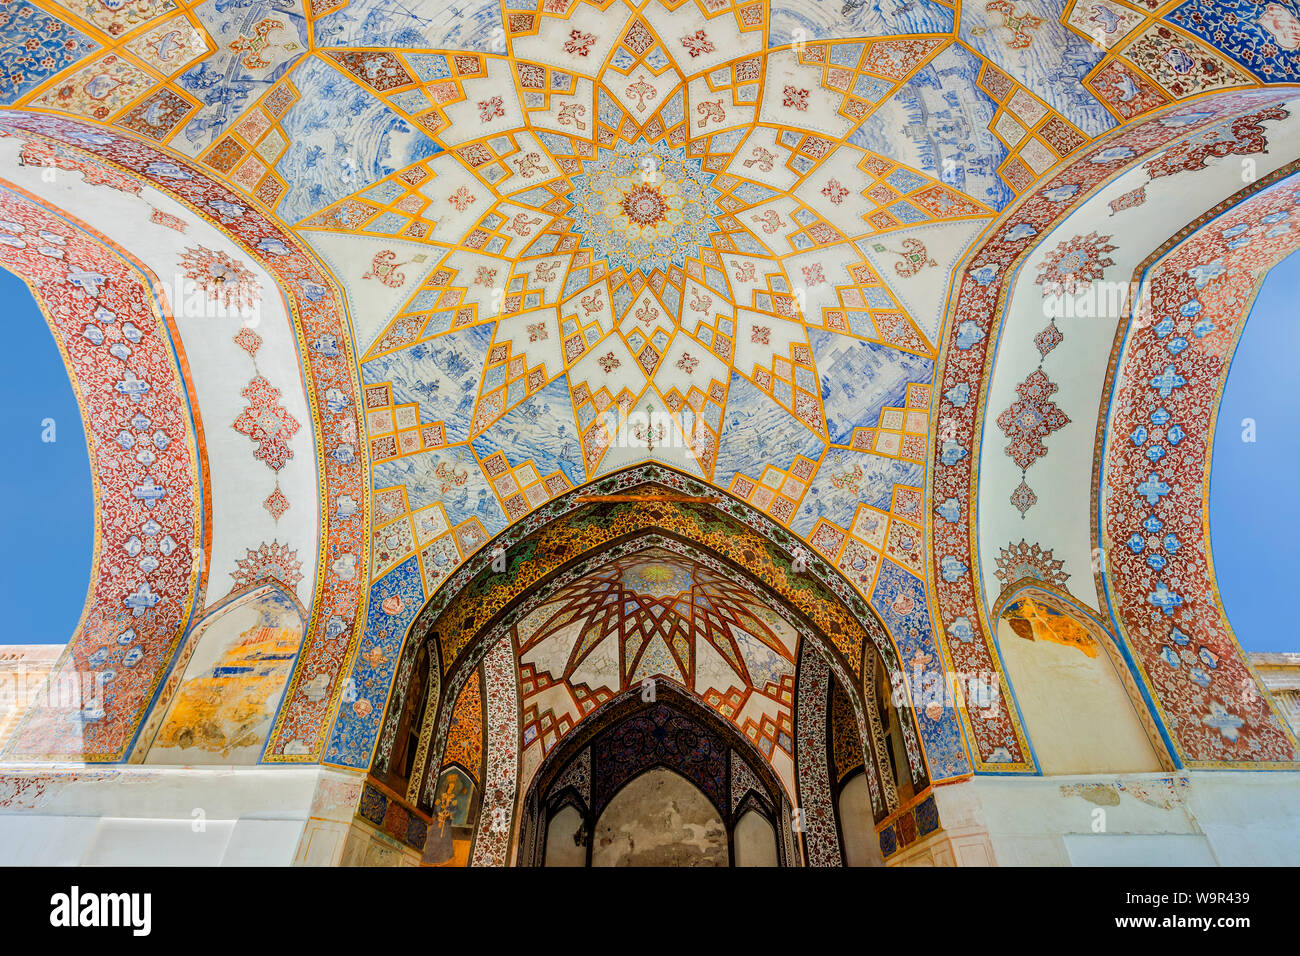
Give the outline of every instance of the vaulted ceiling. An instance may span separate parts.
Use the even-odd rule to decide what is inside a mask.
[[[517,627],[524,706],[537,708],[539,724],[531,729],[525,716],[524,745],[567,716],[569,725],[621,690],[663,677],[689,689],[739,726],[770,756],[773,745],[793,753],[791,710],[798,636],[792,627],[748,591],[704,566],[658,548],[649,548],[568,585],[552,599],[529,614]],[[543,746],[547,751],[559,735],[553,732]]]
[[[521,1],[274,0],[270,3],[12,0],[0,14],[0,172],[6,180],[3,264],[30,277],[49,315],[99,294],[94,281],[53,275],[46,232],[77,242],[103,275],[140,288],[132,343],[91,308],[58,328],[91,413],[102,555],[77,655],[130,678],[102,725],[104,759],[121,756],[189,630],[227,595],[272,576],[314,610],[264,757],[367,765],[402,637],[419,607],[491,537],[531,520],[566,492],[644,461],[659,462],[748,503],[825,557],[879,614],[909,666],[950,664],[999,682],[982,621],[1003,586],[1028,574],[1089,600],[1098,545],[1089,472],[1104,436],[1115,322],[1072,327],[1043,313],[1051,283],[1129,281],[1172,236],[1259,179],[1282,176],[1298,152],[1286,84],[1300,79],[1300,19],[1289,3],[1134,0],[887,0],[839,5],[789,0]],[[647,552],[574,582],[530,618],[519,648],[535,684],[614,693],[653,673],[679,681],[734,721],[757,707],[763,737],[777,747],[796,648],[753,599],[692,563]],[[1033,770],[1033,756],[1006,695],[996,718],[934,732],[933,750],[971,748],[975,767]]]

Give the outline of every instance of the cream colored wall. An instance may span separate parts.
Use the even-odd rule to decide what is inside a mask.
[[[0,865],[337,865],[340,861],[360,792],[360,776],[313,767],[198,768],[67,768],[0,766]]]
[[[575,844],[574,835],[582,825],[582,815],[574,806],[568,805],[553,817],[548,826],[544,865],[548,867],[582,867],[586,865],[586,844]]]
[[[755,811],[751,810],[744,814],[736,824],[733,832],[734,848],[734,865],[740,867],[777,867],[779,863],[775,830],[769,821]]]
[[[0,865],[273,865],[306,864],[413,865],[417,855],[353,818],[361,786],[360,775],[316,768],[151,769],[147,768],[22,768],[0,765]],[[1184,771],[1177,773],[1115,774],[1021,778],[982,776],[933,788],[943,829],[890,858],[889,865],[1293,865],[1300,856],[1300,771]],[[203,809],[203,827],[195,829],[194,809]]]
[[[1043,775],[1062,774],[1159,771],[1161,764],[1105,649],[1101,647],[1092,659],[1079,650],[1052,642],[1028,640],[1017,635],[1003,619],[997,629],[999,652]]]
[[[839,799],[840,824],[846,863],[853,867],[880,866],[884,863],[875,829],[866,776],[861,773],[853,777],[844,788]]]
[[[933,789],[944,829],[890,860],[891,865],[978,865],[1035,866],[1126,865],[1153,866],[1292,866],[1300,856],[1300,771],[1183,771],[1178,773],[1116,774],[1057,777],[979,777]]]

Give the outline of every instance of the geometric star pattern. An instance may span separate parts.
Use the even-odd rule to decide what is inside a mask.
[[[569,584],[518,624],[524,716],[524,747],[540,736],[545,752],[604,700],[647,681],[666,679],[688,690],[729,719],[770,757],[774,746],[791,755],[794,661],[798,640],[797,632],[746,590],[696,562],[654,546],[613,562]]]

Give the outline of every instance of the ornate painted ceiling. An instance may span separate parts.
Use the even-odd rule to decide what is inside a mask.
[[[1098,608],[1183,592],[1163,571],[1178,547],[1115,504],[1099,539],[1096,494],[1140,453],[1156,506],[1166,461],[1112,439],[1111,389],[1147,372],[1145,354],[1115,370],[1119,314],[1089,324],[1065,309],[1077,281],[1139,282],[1152,260],[1300,156],[1290,100],[1300,76],[1300,13],[1292,2],[1248,0],[889,0],[842,4],[756,0],[470,2],[362,0],[13,0],[0,8],[0,173],[5,178],[2,262],[32,281],[86,399],[102,541],[90,603],[68,659],[116,680],[103,719],[84,726],[33,718],[16,752],[125,759],[152,701],[168,699],[190,653],[183,638],[229,595],[273,577],[311,618],[261,758],[368,765],[402,640],[417,611],[472,554],[574,489],[637,464],[656,461],[750,504],[827,559],[878,615],[912,674],[947,666],[1004,691],[986,716],[934,723],[935,778],[981,769],[1034,771],[1035,761],[1001,672],[986,617],[1004,587],[1031,576]],[[750,596],[688,561],[645,553],[573,582],[519,627],[526,735],[654,672],[679,681],[779,750],[797,658],[793,642]],[[1295,757],[1262,710],[1201,691],[1160,690],[1164,636],[1120,609],[1112,619],[1152,700],[1199,731],[1173,748],[1206,765]],[[1238,654],[1225,625],[1200,643],[1216,661]],[[1121,569],[1113,542],[1130,541],[1146,570]],[[1258,733],[1240,754],[1233,719]],[[1227,269],[1261,275],[1271,257]]]
[[[525,748],[540,736],[544,755],[582,717],[626,688],[644,685],[649,678],[665,677],[690,690],[738,726],[770,759],[776,746],[791,760],[794,752],[792,711],[798,634],[787,622],[747,591],[704,566],[656,547],[613,562],[565,587],[553,599],[530,613],[515,629],[520,656]]]

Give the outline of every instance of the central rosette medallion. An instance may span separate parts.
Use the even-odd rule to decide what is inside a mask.
[[[653,226],[665,221],[669,210],[668,202],[656,187],[647,185],[637,185],[622,199],[621,208],[630,221],[642,227]],[[680,210],[680,201],[674,205]],[[670,195],[669,199],[676,198]]]
[[[703,170],[701,162],[686,156],[684,149],[673,149],[662,143],[650,144],[643,140],[634,144],[620,143],[616,149],[600,149],[594,158],[583,162],[582,170],[573,180],[574,190],[569,194],[575,230],[583,235],[583,244],[605,259],[610,269],[640,270],[645,273],[684,265],[686,257],[698,256],[700,247],[710,245],[710,234],[718,229],[714,217],[721,214],[716,202],[721,193],[713,186],[713,176]]]

